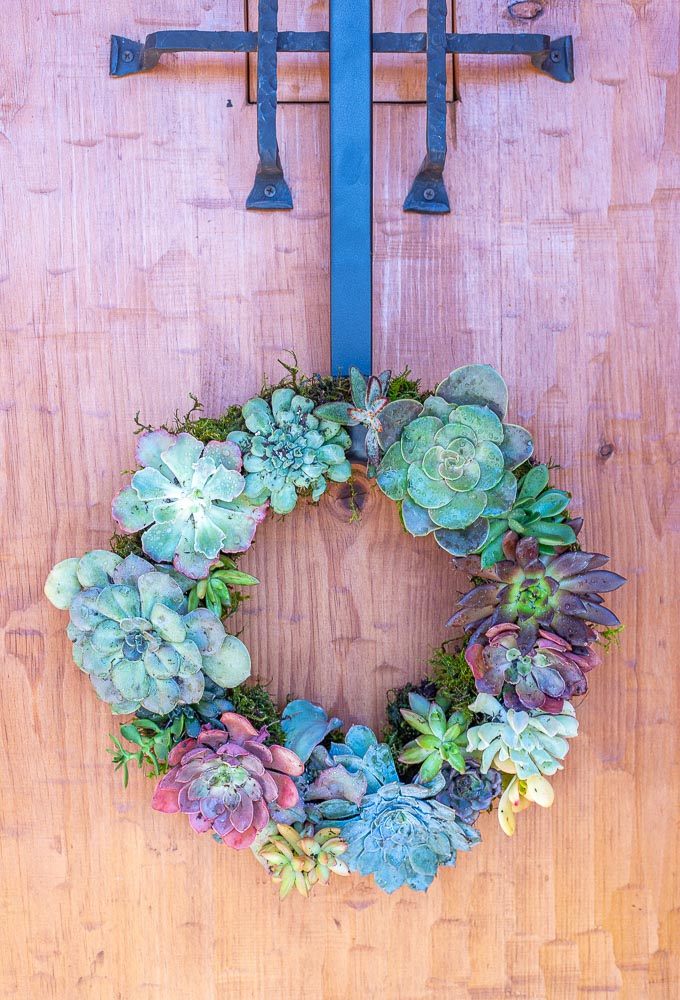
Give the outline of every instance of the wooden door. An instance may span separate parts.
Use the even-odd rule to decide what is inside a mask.
[[[297,897],[281,904],[254,862],[192,835],[184,822],[150,811],[151,784],[136,773],[126,792],[104,753],[115,724],[72,663],[63,618],[42,599],[43,580],[53,561],[105,544],[111,532],[110,499],[133,460],[133,416],[158,424],[196,393],[211,413],[258,390],[262,373],[278,378],[277,359],[293,347],[303,370],[328,370],[328,106],[288,102],[280,108],[280,143],[296,206],[292,213],[245,213],[255,162],[256,107],[249,103],[246,56],[173,56],[148,76],[114,81],[107,76],[109,33],[140,37],[159,27],[243,28],[243,3],[134,0],[24,0],[3,5],[0,120],[2,355],[0,409],[5,430],[1,594],[5,654],[2,670],[1,997],[10,998],[341,1000],[357,997],[403,1000],[567,1000],[600,997],[670,1000],[680,994],[677,794],[679,788],[677,574],[680,509],[677,502],[680,122],[676,0],[544,0],[545,16],[528,29],[576,36],[577,82],[566,88],[534,73],[524,59],[468,57],[456,67],[460,103],[451,108],[446,176],[453,212],[442,219],[403,214],[401,204],[423,153],[424,109],[416,104],[380,103],[375,110],[375,369],[409,367],[428,385],[457,365],[479,360],[499,366],[511,387],[512,415],[534,431],[542,457],[556,459],[586,518],[585,542],[612,554],[612,565],[631,579],[613,603],[627,626],[620,647],[595,674],[554,810],[528,812],[513,842],[504,839],[494,817],[482,817],[483,846],[440,875],[427,895],[382,895],[367,879],[350,878],[305,902]],[[343,490],[283,521],[271,520],[243,565],[264,581],[241,618],[257,671],[282,699],[289,691],[319,700],[346,720],[381,726],[385,689],[421,676],[430,647],[439,644],[460,581],[432,541],[404,539],[393,506],[364,484],[363,519],[350,525]],[[457,0],[459,31],[521,31],[501,0]],[[422,9],[400,0],[379,15],[424,26]],[[281,25],[299,9],[281,0]]]

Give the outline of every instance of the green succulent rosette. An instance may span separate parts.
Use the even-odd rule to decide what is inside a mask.
[[[205,445],[189,433],[171,434],[163,429],[142,434],[137,444],[136,457],[142,468],[134,473],[130,486],[123,488],[113,500],[112,511],[114,519],[124,533],[142,532],[142,549],[155,563],[172,563],[179,572],[193,579],[205,577],[222,552],[243,552],[250,546],[257,526],[266,515],[266,504],[252,504],[245,494],[246,479],[241,475],[242,455],[235,442],[212,441]]]
[[[286,514],[292,511],[297,503],[298,491],[311,491],[312,500],[317,501],[326,490],[327,481],[346,482],[351,474],[351,466],[345,455],[351,444],[350,435],[336,422],[319,418],[313,415],[314,402],[298,394],[292,388],[279,388],[272,393],[271,405],[261,397],[253,397],[241,408],[247,431],[234,431],[227,437],[244,453],[245,496],[256,506],[270,501],[272,509],[278,514]]]
[[[377,483],[387,496],[400,503],[404,526],[412,535],[421,536],[433,532],[439,545],[455,555],[467,555],[483,547],[489,535],[490,519],[506,514],[512,508],[517,492],[517,481],[512,472],[533,453],[533,438],[524,428],[504,422],[507,406],[507,387],[499,374],[487,365],[472,365],[455,370],[438,386],[435,395],[425,399],[422,415],[406,425],[399,439],[387,451],[378,470]]]
[[[164,716],[180,705],[201,703],[207,678],[224,688],[236,686],[250,676],[250,655],[240,639],[227,634],[220,619],[203,607],[187,614],[187,601],[182,587],[169,573],[159,571],[143,559],[131,554],[124,560],[110,552],[92,551],[80,559],[68,559],[56,565],[46,581],[45,593],[55,606],[71,613],[67,633],[73,644],[73,660],[89,677],[96,694],[110,705],[115,715],[143,710]]]

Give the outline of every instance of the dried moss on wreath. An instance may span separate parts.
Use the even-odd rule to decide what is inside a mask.
[[[68,612],[73,659],[115,715],[129,715],[110,752],[127,785],[131,763],[158,779],[151,805],[164,813],[185,812],[193,829],[237,850],[250,849],[286,895],[294,888],[304,895],[335,875],[372,874],[379,888],[427,890],[438,870],[481,841],[475,823],[481,812],[496,807],[501,829],[512,836],[517,813],[531,804],[552,805],[551,777],[561,768],[578,725],[572,700],[586,693],[588,676],[621,624],[600,595],[622,586],[624,578],[602,568],[608,558],[581,550],[577,537],[583,522],[569,513],[570,494],[551,485],[549,467],[536,461],[530,432],[506,421],[508,393],[502,377],[488,365],[472,365],[455,370],[431,392],[423,392],[407,370],[392,381],[389,370],[367,379],[355,369],[344,379],[302,376],[294,362],[283,382],[214,419],[204,417],[196,400],[190,413],[159,429],[138,425],[137,470],[112,502],[117,529],[109,551],[96,550],[56,565],[44,588],[53,605]],[[361,724],[343,733],[340,721],[304,699],[291,700],[280,712],[263,685],[247,683],[252,665],[246,645],[224,625],[256,579],[238,569],[238,555],[246,551],[269,511],[290,514],[302,496],[318,502],[330,481],[345,482],[351,478],[349,427],[364,429],[367,472],[396,505],[406,534],[432,536],[474,584],[456,603],[450,620],[460,637],[435,653],[423,682],[388,693],[388,722],[381,739]]]

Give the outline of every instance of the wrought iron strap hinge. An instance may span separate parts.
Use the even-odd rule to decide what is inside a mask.
[[[254,184],[246,202],[247,209],[291,209],[293,202],[280,160],[276,130],[278,52],[332,52],[331,35],[334,30],[354,34],[351,0],[343,0],[351,16],[343,16],[342,4],[331,2],[330,32],[278,31],[278,0],[258,0],[258,31],[238,31],[163,30],[150,33],[142,43],[114,34],[111,40],[110,74],[116,78],[154,70],[163,54],[181,52],[257,52],[257,134],[259,161]],[[559,82],[571,82],[574,78],[572,37],[552,38],[544,34],[459,34],[446,32],[447,0],[427,0],[427,32],[368,32],[362,40],[370,53],[427,53],[427,113],[425,158],[405,200],[404,210],[430,214],[451,211],[443,177],[446,154],[446,110],[447,54],[528,55],[536,68]],[[346,96],[352,106],[356,107],[356,96],[349,88]]]

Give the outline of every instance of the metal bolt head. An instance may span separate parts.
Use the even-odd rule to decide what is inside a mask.
[[[423,196],[424,200],[429,202],[434,200],[435,196],[435,192],[433,188],[426,188],[423,192]]]
[[[132,50],[124,50],[122,54],[122,60],[127,63],[133,61],[134,56]]]
[[[273,198],[276,193],[276,187],[271,184],[267,184],[264,189],[264,193],[265,197],[269,198]]]
[[[550,54],[551,62],[556,63],[560,61],[561,57],[559,52],[555,50],[552,50]]]

